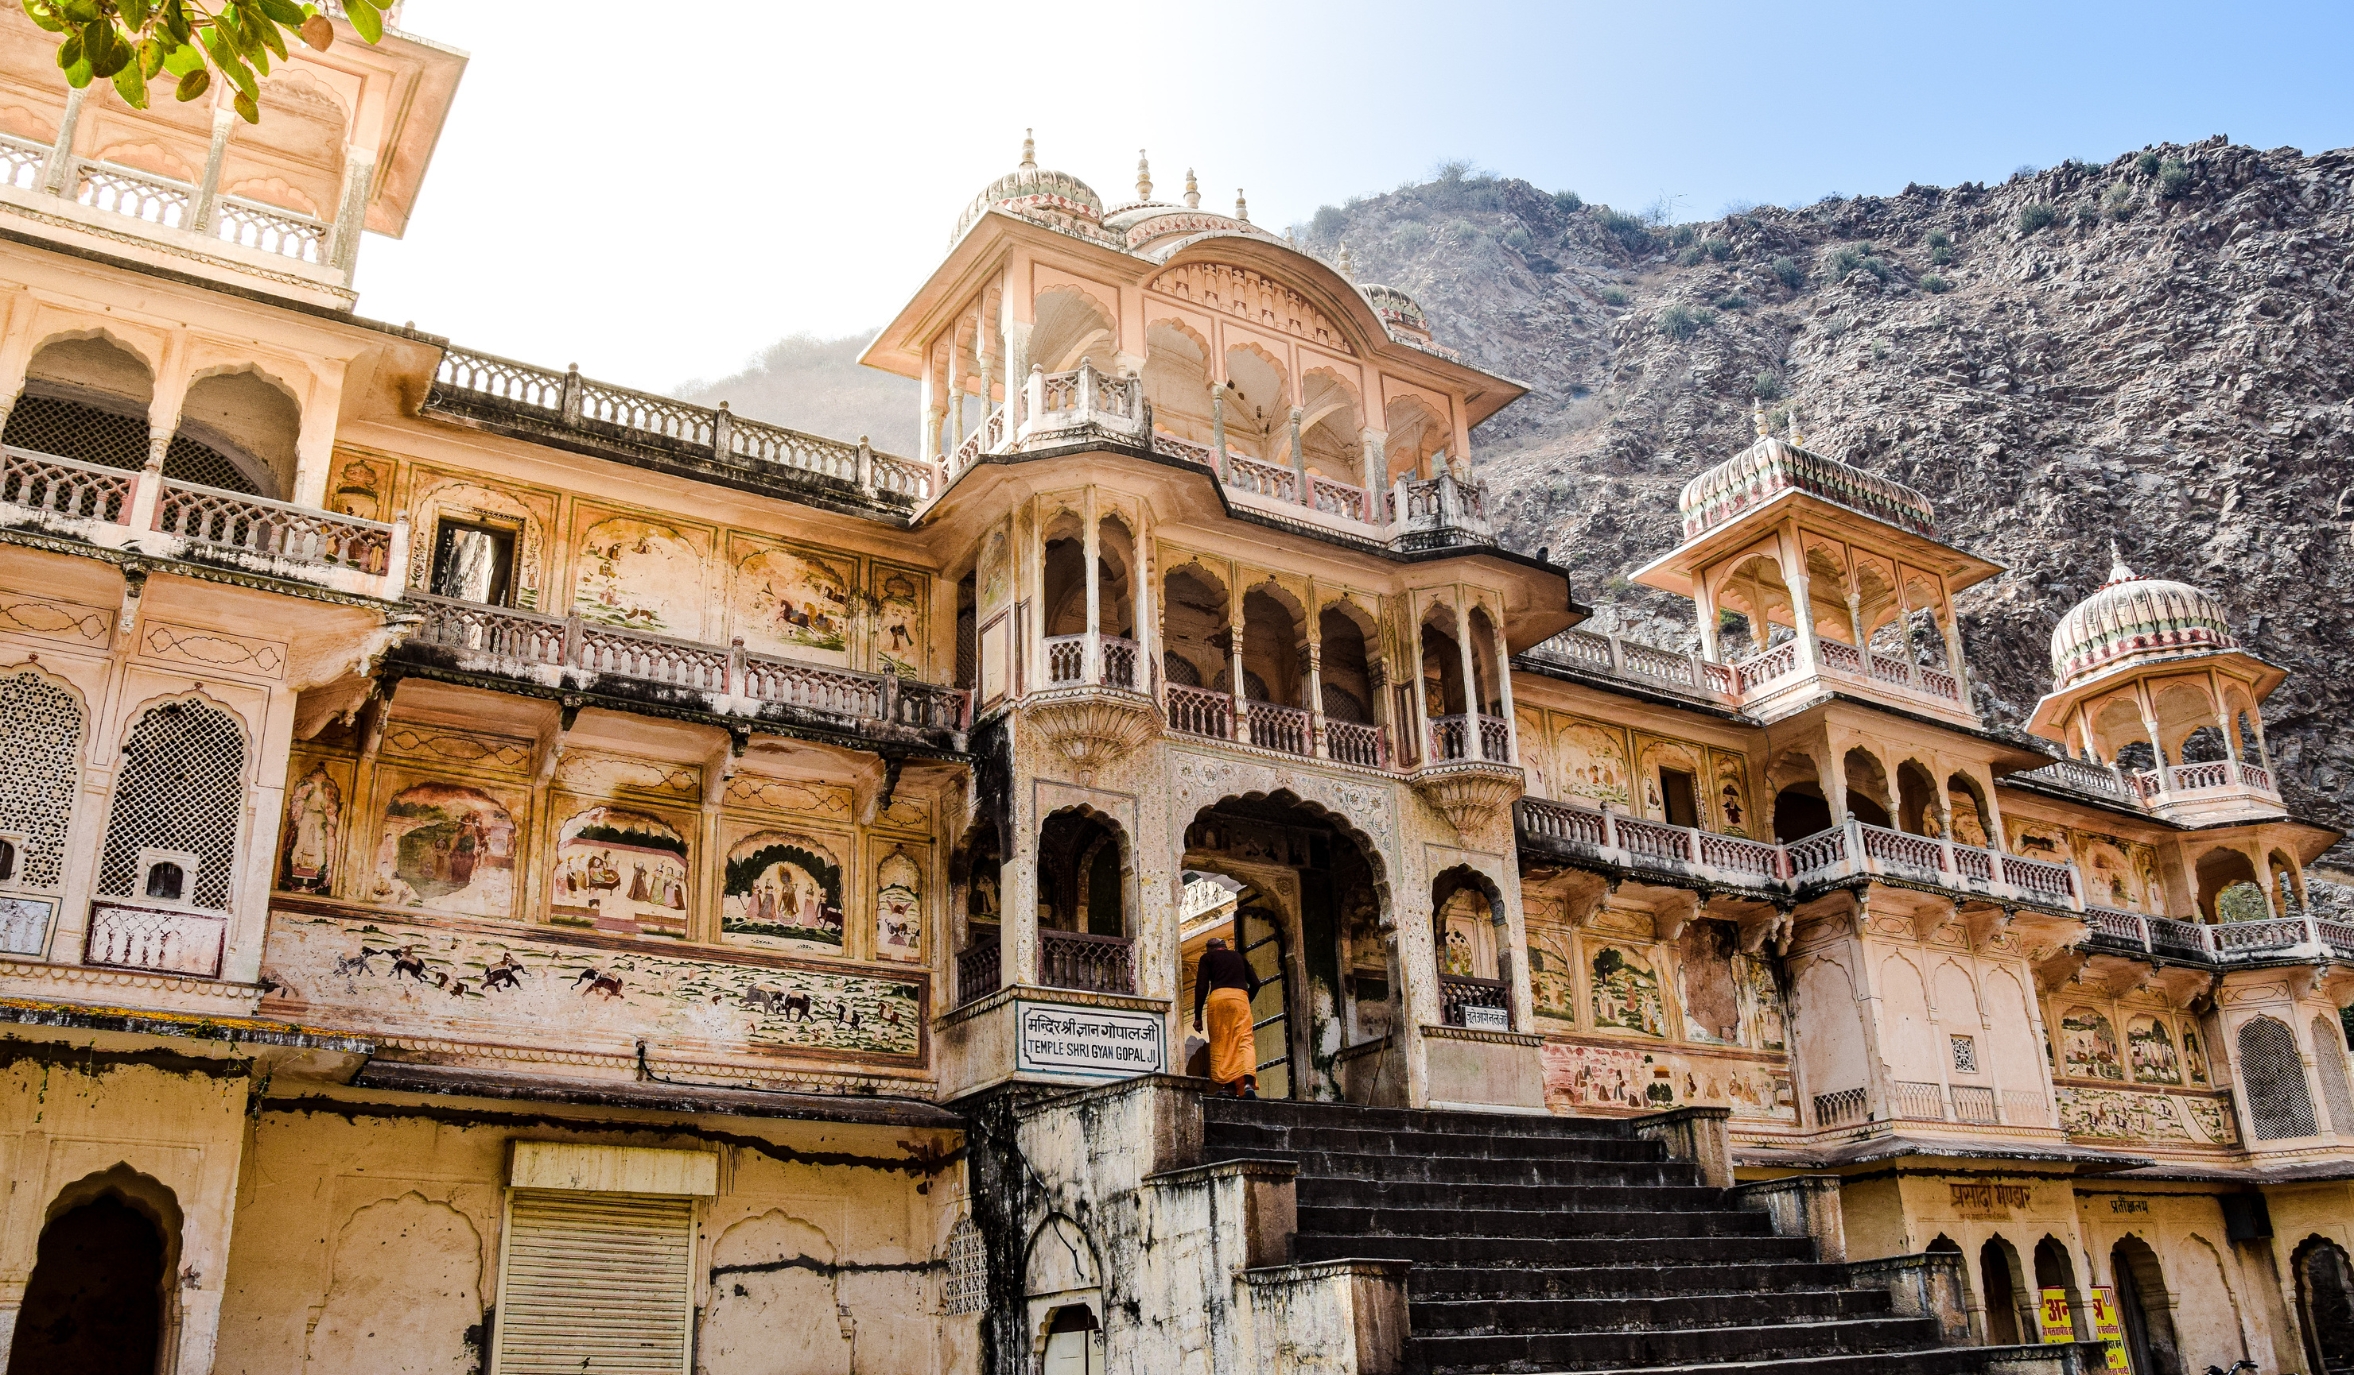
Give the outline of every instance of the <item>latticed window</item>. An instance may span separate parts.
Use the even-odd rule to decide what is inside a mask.
[[[20,397],[0,435],[0,444],[125,470],[143,468],[148,454],[149,427],[146,416],[120,413],[65,398],[28,394]],[[164,475],[183,482],[261,496],[243,469],[227,455],[187,435],[175,435],[166,451]]]
[[[2314,1135],[2318,1129],[2302,1061],[2289,1026],[2271,1017],[2257,1017],[2239,1029],[2237,1041],[2239,1064],[2257,1139],[2272,1140]]]
[[[23,843],[14,863],[12,881],[20,887],[52,891],[62,888],[63,857],[79,774],[77,758],[85,721],[83,706],[71,692],[29,671],[0,676],[0,771],[0,831],[22,837]]]
[[[195,907],[223,912],[229,907],[237,837],[243,809],[244,736],[238,722],[225,712],[196,701],[168,703],[148,711],[133,728],[124,751],[98,879],[101,896],[142,897],[147,876],[139,870],[142,850],[165,850],[195,856],[195,874],[183,887],[182,898]]]
[[[969,1214],[960,1219],[947,1241],[947,1270],[942,1289],[942,1313],[952,1315],[983,1312],[987,1305],[987,1267],[982,1235]]]
[[[2354,1083],[2350,1083],[2346,1060],[2343,1026],[2333,1017],[2317,1016],[2311,1025],[2317,1069],[2330,1119],[2330,1128],[2342,1135],[2354,1136]]]

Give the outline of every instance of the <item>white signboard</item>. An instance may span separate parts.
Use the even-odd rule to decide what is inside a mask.
[[[1462,1025],[1468,1029],[1476,1029],[1507,1032],[1511,1030],[1510,1013],[1504,1009],[1470,1005],[1460,1008]]]
[[[1112,1080],[1161,1072],[1164,1067],[1164,1020],[1154,1013],[1018,1001],[1017,1006],[1017,1071],[1099,1080]]]

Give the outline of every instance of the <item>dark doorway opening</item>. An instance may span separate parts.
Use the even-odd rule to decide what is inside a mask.
[[[155,1375],[161,1338],[165,1239],[153,1220],[110,1192],[60,1214],[44,1228],[10,1348],[8,1370],[24,1372],[71,1372],[75,1375]]]

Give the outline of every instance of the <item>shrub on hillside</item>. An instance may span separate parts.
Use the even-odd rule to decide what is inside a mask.
[[[1641,253],[1653,246],[1653,237],[1649,229],[1639,217],[1623,213],[1606,206],[1597,206],[1595,210],[1595,217],[1605,231],[1614,237],[1629,253]]]
[[[1783,398],[1784,392],[1782,380],[1776,373],[1770,370],[1760,370],[1752,380],[1753,395],[1760,401],[1771,402]]]
[[[1336,240],[1346,228],[1346,217],[1338,207],[1326,205],[1318,208],[1311,219],[1309,227],[1312,235],[1323,240]]]
[[[1530,242],[1531,235],[1525,226],[1515,225],[1504,234],[1503,241],[1510,247],[1517,250],[1526,248]]]
[[[1920,285],[1923,290],[1931,294],[1942,294],[1951,289],[1951,283],[1945,278],[1936,274],[1929,274],[1921,279]]]
[[[2103,197],[2102,210],[2111,220],[2122,222],[2130,219],[2140,209],[2140,203],[2131,186],[2123,181],[2112,185]]]
[[[2022,234],[2032,234],[2050,225],[2057,217],[2057,213],[2051,205],[2041,202],[2031,202],[2020,209],[2017,219],[2018,226]]]
[[[1663,308],[1655,319],[1655,326],[1663,336],[1680,342],[1691,338],[1705,323],[1702,318],[1704,312],[1696,311],[1680,303],[1674,303]]]
[[[1712,236],[1701,241],[1698,246],[1711,260],[1721,262],[1731,257],[1733,253],[1733,247],[1727,239]]]
[[[2144,176],[2156,175],[2161,166],[2160,156],[2154,151],[2145,150],[2136,157],[2135,162],[2136,169]]]
[[[1621,286],[1609,285],[1602,288],[1598,294],[1605,305],[1613,307],[1623,307],[1628,304],[1629,298],[1628,294]]]
[[[1803,284],[1805,278],[1803,271],[1790,256],[1777,256],[1770,265],[1770,270],[1785,288],[1795,290]]]
[[[2191,184],[2192,174],[2190,168],[2179,159],[2167,158],[2162,163],[2157,173],[2158,191],[2161,196],[2168,199],[2178,198],[2187,192]]]
[[[1556,208],[1566,213],[1573,213],[1583,208],[1584,203],[1577,192],[1569,190],[1553,192],[1552,200]]]

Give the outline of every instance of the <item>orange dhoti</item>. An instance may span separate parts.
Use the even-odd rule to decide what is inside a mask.
[[[1206,1001],[1205,1018],[1210,1051],[1210,1078],[1224,1084],[1255,1076],[1255,1046],[1249,997],[1240,988],[1219,988],[1211,991]]]

